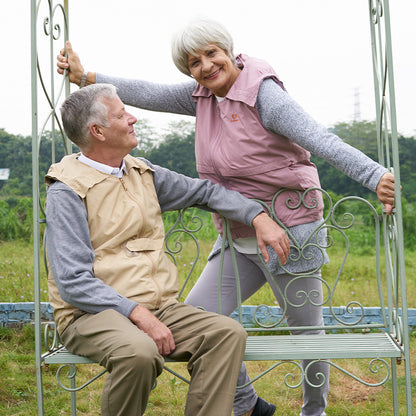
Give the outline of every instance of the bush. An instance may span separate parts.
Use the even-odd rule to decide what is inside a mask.
[[[8,199],[0,200],[0,241],[8,241],[18,239],[30,240],[32,236],[32,199],[25,197],[26,198],[9,197]]]

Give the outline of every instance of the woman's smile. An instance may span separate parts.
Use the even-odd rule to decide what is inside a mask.
[[[239,69],[235,64],[233,60],[228,53],[219,47],[213,44],[208,44],[205,48],[199,51],[195,54],[188,54],[188,66],[192,76],[199,84],[211,90],[216,96],[224,97],[232,86],[240,73]]]

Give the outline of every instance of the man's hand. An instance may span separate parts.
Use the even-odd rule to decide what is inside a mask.
[[[380,202],[384,204],[387,216],[388,214],[389,216],[392,212],[394,202],[395,190],[394,177],[391,173],[387,172],[381,178],[377,186],[376,190],[377,196]]]
[[[253,223],[252,223],[255,229],[258,245],[266,263],[269,261],[269,255],[267,249],[268,244],[274,249],[278,256],[282,265],[286,264],[290,249],[290,241],[287,235],[283,229],[264,212],[254,218]]]
[[[149,335],[157,345],[159,353],[163,356],[167,356],[175,350],[175,344],[172,333],[167,326],[160,321],[147,309],[139,305],[137,305],[131,313],[129,317],[132,322],[136,324],[137,327]]]

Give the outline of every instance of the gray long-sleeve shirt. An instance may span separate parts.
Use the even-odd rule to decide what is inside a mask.
[[[387,172],[385,168],[329,131],[310,116],[273,79],[265,79],[261,84],[256,104],[259,115],[265,128],[277,134],[284,136],[314,154],[324,159],[353,179],[374,191],[382,175]],[[113,84],[117,87],[119,96],[125,104],[153,111],[169,112],[178,114],[196,116],[196,103],[192,96],[197,83],[193,81],[180,84],[160,84],[139,80],[132,80],[108,76],[96,73],[96,82]]]
[[[88,222],[88,214],[81,198],[66,185],[60,182],[55,182],[48,188],[47,195],[46,211],[47,225],[47,250],[49,263],[62,299],[72,305],[88,313],[97,313],[108,308],[112,308],[128,317],[137,304],[124,297],[95,277],[93,271],[94,251],[90,241]],[[237,192],[227,190],[223,187],[207,180],[193,179],[152,164],[144,160],[154,171],[153,175],[156,192],[162,212],[194,206],[210,211],[214,211],[232,219],[251,226],[253,219],[264,210],[260,204],[247,199]]]
[[[375,191],[379,181],[388,170],[329,131],[307,114],[297,102],[272,79],[265,79],[261,84],[256,103],[256,107],[264,127],[273,132],[285,137],[314,154],[322,158],[347,175],[371,190]],[[139,80],[135,80],[109,76],[97,73],[96,82],[113,84],[117,87],[119,96],[125,104],[153,111],[168,112],[192,116],[196,115],[196,103],[192,95],[196,85],[195,80],[179,84],[162,84]],[[318,225],[314,222],[293,226],[290,230],[293,235],[297,236],[295,244],[301,246],[316,229]],[[319,265],[320,260],[313,262],[293,262],[289,260],[286,267],[293,272],[303,272]],[[283,273],[275,251],[269,250],[270,260],[268,267],[274,275]]]

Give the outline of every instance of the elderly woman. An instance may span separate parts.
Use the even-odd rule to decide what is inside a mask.
[[[375,192],[390,214],[394,198],[394,177],[383,167],[344,142],[310,117],[289,95],[273,69],[264,61],[242,54],[234,56],[232,38],[224,27],[214,21],[198,20],[173,37],[172,56],[177,68],[194,80],[176,85],[167,85],[112,77],[85,71],[69,42],[58,57],[58,72],[68,71],[70,81],[82,86],[97,82],[111,83],[117,86],[119,95],[126,104],[150,110],[196,116],[195,146],[197,170],[201,178],[208,178],[250,198],[258,198],[270,203],[274,194],[285,187],[300,191],[320,187],[317,169],[310,159],[310,152],[322,157],[347,175]],[[283,302],[280,294],[286,292],[291,302],[287,304],[286,318],[289,327],[322,325],[322,287],[320,277],[320,266],[328,260],[324,250],[324,230],[318,231],[322,220],[322,199],[318,191],[310,191],[298,209],[290,209],[285,203],[288,197],[277,199],[275,208],[279,219],[287,228],[295,256],[291,256],[284,267],[276,255],[270,251],[270,261],[266,266],[257,256],[256,239],[250,228],[238,223],[230,225],[240,273],[242,299],[247,299],[268,281],[279,303]],[[325,412],[328,389],[329,364],[315,363],[309,370],[308,379],[322,385],[314,388],[305,382],[303,386],[303,402],[301,416],[323,416]],[[217,243],[204,270],[185,302],[217,312],[217,277],[219,262]],[[269,416],[275,413],[275,406],[259,398],[252,385],[237,391],[234,403],[234,415]],[[226,249],[222,288],[222,314],[229,314],[236,308],[236,288],[230,249]],[[322,247],[311,254],[302,251],[302,246],[314,232]],[[295,296],[299,290],[320,295],[312,301],[296,306]],[[302,284],[294,283],[292,273],[301,273],[310,277],[301,280]],[[243,366],[239,379],[239,385],[245,384],[249,379]],[[214,216],[214,221],[220,235],[222,231],[221,220]],[[314,198],[319,202],[311,209],[306,205]],[[309,361],[302,360],[302,365],[305,369]],[[282,245],[286,235],[281,233]],[[302,335],[302,330],[291,332]]]

